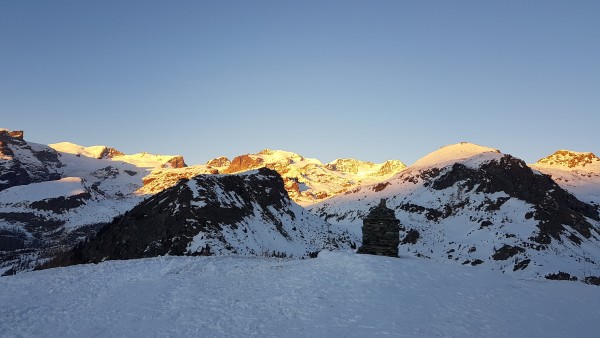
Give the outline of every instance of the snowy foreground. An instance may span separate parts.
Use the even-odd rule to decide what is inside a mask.
[[[25,273],[0,279],[0,337],[179,337],[241,337],[254,335],[262,337],[421,337],[597,337],[600,330],[598,311],[600,288],[579,283],[538,280],[521,280],[479,267],[447,265],[422,259],[408,258],[397,259],[354,254],[349,252],[323,252],[315,260],[285,260],[250,257],[164,257],[140,260],[118,261]]]

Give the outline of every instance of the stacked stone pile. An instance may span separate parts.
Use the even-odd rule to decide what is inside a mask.
[[[389,209],[386,205],[385,199],[382,199],[379,205],[373,209],[363,221],[363,225],[362,229],[363,235],[363,245],[356,251],[361,254],[368,254],[398,257],[399,234],[400,228],[400,221],[396,218],[393,210]]]

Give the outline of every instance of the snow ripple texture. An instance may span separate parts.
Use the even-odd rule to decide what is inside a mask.
[[[322,252],[317,259],[289,260],[231,256],[227,257],[165,257],[125,261],[110,261],[95,265],[84,265],[25,273],[0,279],[0,336],[5,337],[367,337],[597,337],[600,327],[597,312],[600,296],[599,288],[578,283],[536,280],[522,280],[476,267],[457,267],[415,258],[398,259],[354,254],[350,252]]]

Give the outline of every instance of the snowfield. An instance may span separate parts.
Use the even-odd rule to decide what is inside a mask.
[[[597,337],[600,327],[597,310],[600,303],[600,288],[579,283],[538,280],[521,280],[485,268],[437,263],[426,259],[377,257],[346,252],[322,252],[317,259],[289,260],[234,256],[220,257],[164,257],[125,261],[109,261],[96,265],[84,265],[24,273],[0,279],[0,335],[4,337],[227,337],[550,337]]]

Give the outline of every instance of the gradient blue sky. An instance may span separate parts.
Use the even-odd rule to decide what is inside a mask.
[[[147,1],[58,1],[0,1],[0,127],[25,130],[27,140],[42,143],[69,141],[84,145],[106,144],[128,153],[144,151],[167,154],[182,154],[191,165],[222,155],[230,157],[267,148],[291,150],[327,162],[342,156],[378,162],[395,157],[409,164],[445,144],[468,141],[496,148],[532,162],[561,148],[600,153],[600,1]]]

